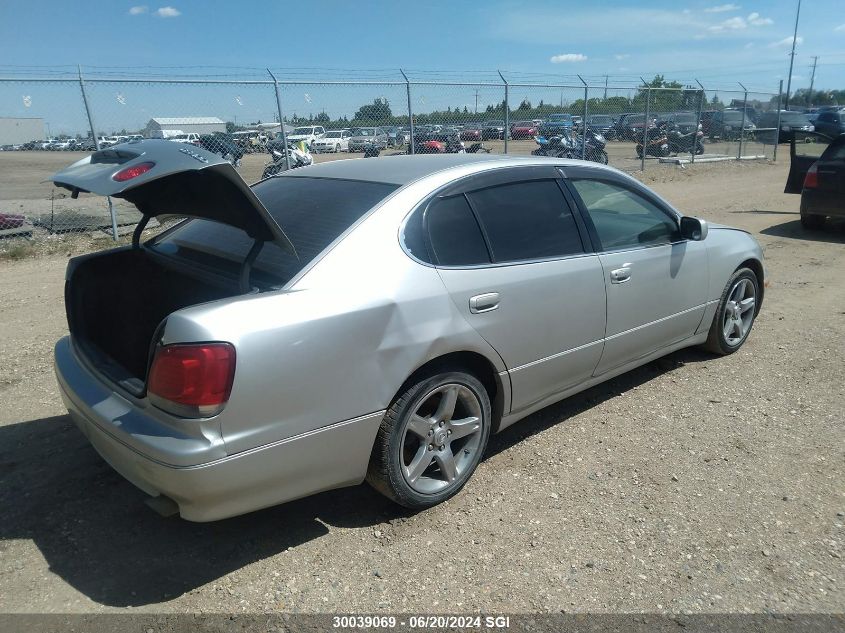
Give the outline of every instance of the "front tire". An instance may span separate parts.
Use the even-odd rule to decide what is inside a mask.
[[[477,378],[464,372],[454,371],[425,376],[408,387],[396,397],[382,420],[368,468],[367,481],[378,491],[404,507],[419,510],[434,506],[457,494],[469,479],[480,461],[489,439],[492,418],[489,395]]]
[[[743,345],[751,331],[757,312],[757,303],[759,295],[759,282],[754,272],[747,268],[740,268],[731,277],[727,284],[720,300],[704,347],[711,352],[721,355],[732,354]]]

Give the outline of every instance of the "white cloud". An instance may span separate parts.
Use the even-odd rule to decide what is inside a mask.
[[[770,43],[768,47],[790,47],[793,42],[793,37],[789,36],[781,40]],[[800,35],[795,40],[797,46],[803,43],[803,39]]]
[[[159,8],[155,11],[155,15],[159,17],[166,18],[177,17],[181,15],[181,12],[177,9],[171,6],[167,6]]]
[[[845,32],[845,24],[842,24],[834,28],[834,31],[837,32]]]
[[[719,13],[739,10],[741,7],[737,5],[733,4],[724,4],[716,6],[709,7],[704,10],[707,13]]]
[[[144,5],[134,6],[129,9],[129,14],[134,16],[143,14],[148,12],[148,7]]]
[[[773,20],[769,18],[761,17],[759,13],[753,12],[746,18],[739,16],[732,17],[716,25],[712,25],[708,27],[709,32],[718,33],[728,31],[744,30],[751,26],[764,26],[773,24]]]
[[[617,60],[622,60],[630,58],[630,54],[624,53],[626,54],[617,54],[613,57]]]
[[[751,49],[753,48],[755,44],[752,42],[747,42],[744,47],[746,50]]]
[[[579,62],[587,60],[587,56],[579,53],[569,53],[565,54],[561,54],[550,57],[550,62],[555,64],[560,63]]]
[[[761,17],[759,13],[754,12],[749,15],[747,19],[749,24],[756,26],[770,25],[774,23],[770,18]]]
[[[713,25],[707,28],[710,32],[720,32],[728,30],[739,30],[746,29],[748,25],[743,17],[737,16],[726,20],[717,25]]]

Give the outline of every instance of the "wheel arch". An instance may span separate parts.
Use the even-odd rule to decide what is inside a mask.
[[[754,272],[756,279],[757,277],[759,297],[755,307],[755,316],[759,314],[763,301],[764,296],[765,274],[763,265],[761,261],[755,258],[749,258],[744,261],[738,266],[736,270],[743,268],[747,268]]]
[[[410,386],[425,376],[429,376],[448,371],[465,371],[475,376],[485,388],[490,399],[492,419],[491,433],[497,433],[503,415],[509,390],[509,383],[506,387],[491,360],[477,352],[464,350],[451,352],[432,358],[413,371],[397,390],[397,395],[402,393]]]

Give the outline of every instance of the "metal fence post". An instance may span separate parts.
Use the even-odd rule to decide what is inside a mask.
[[[698,127],[700,124],[703,133],[703,124],[700,123],[704,105],[706,101],[706,95],[704,87],[696,78],[696,82],[700,88],[700,95],[696,120],[696,141],[694,142],[691,157],[691,163],[694,163],[695,159],[695,152],[698,144],[697,137]],[[702,137],[702,148],[704,142]]]
[[[579,79],[584,85],[584,100],[582,126],[582,143],[581,160],[586,160],[586,131],[588,111],[587,100],[588,102],[588,85],[580,75],[577,75]]]
[[[647,97],[646,102],[646,106],[644,115],[642,148],[641,163],[641,171],[645,171],[645,161],[647,150],[647,145],[650,134],[649,133],[649,118],[650,110],[651,90],[652,90],[651,86],[646,86]]]
[[[407,99],[410,133],[410,154],[415,155],[414,129],[414,125],[412,105],[410,82],[404,70],[400,69],[400,72],[404,78],[406,83]]]
[[[277,79],[270,69],[267,67],[267,72],[272,78],[274,85],[281,135],[284,146],[284,152],[286,169],[290,171],[290,153],[288,149],[286,131],[285,132],[283,112],[281,100],[279,86]]]
[[[740,82],[736,82],[744,89],[743,113],[739,141],[739,145],[738,149],[737,160],[741,160],[743,141],[745,132],[745,128],[747,112],[747,101],[748,93],[746,87]]]
[[[91,109],[88,102],[83,76],[81,70],[81,65],[78,65],[78,74],[80,87],[84,105],[96,150],[100,151],[100,145],[95,126]],[[107,195],[107,202],[112,229],[112,237],[115,242],[118,238],[118,234],[117,221],[111,197]]]
[[[783,91],[783,80],[780,79],[777,100],[777,121],[774,139],[773,162],[776,162],[777,158],[777,152],[779,141],[779,137],[781,126],[781,98]]]
[[[504,84],[504,129],[503,133],[504,147],[504,153],[508,154],[508,141],[510,133],[509,124],[509,90],[508,83],[500,71],[497,71]]]

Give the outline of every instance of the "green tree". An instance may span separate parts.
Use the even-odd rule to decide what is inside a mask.
[[[392,113],[388,101],[382,98],[375,98],[373,103],[361,106],[357,111],[353,119],[359,121],[376,123],[388,119],[392,118]]]

